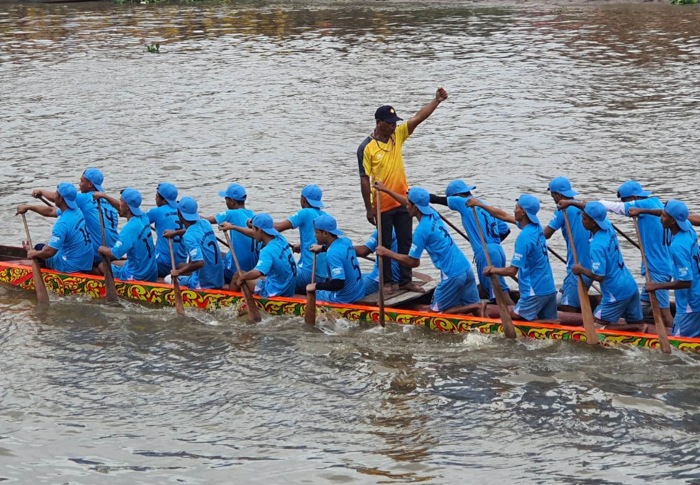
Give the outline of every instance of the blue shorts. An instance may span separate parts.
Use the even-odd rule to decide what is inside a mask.
[[[483,251],[475,254],[474,261],[476,265],[479,282],[480,285],[485,294],[489,295],[490,301],[495,301],[495,295],[491,283],[491,277],[483,275],[483,270],[488,264]],[[506,261],[506,257],[503,249],[500,245],[490,244],[488,246],[490,259],[493,266],[502,268],[505,267]],[[506,292],[510,289],[507,284],[504,276],[499,275],[498,279],[500,283],[501,290]]]
[[[297,265],[297,272],[296,279],[295,292],[301,294],[306,294],[306,286],[311,283],[312,272],[310,268],[299,268]]]
[[[700,312],[688,313],[681,313],[677,312],[675,316],[672,331],[672,336],[687,337],[700,337]]]
[[[478,303],[480,300],[477,286],[473,272],[470,267],[468,270],[457,276],[443,279],[435,288],[433,298],[430,307],[432,311],[444,311],[453,307]]]
[[[624,318],[627,323],[631,323],[642,322],[644,319],[641,307],[639,292],[637,290],[631,297],[614,302],[601,303],[594,311],[594,316],[599,320],[612,324],[616,324],[620,318]]]
[[[200,289],[197,272],[196,272],[186,276],[179,276],[178,279],[180,285],[187,288],[192,289]]]
[[[67,265],[63,258],[62,253],[59,251],[52,257],[44,260],[45,267],[64,273],[71,273],[78,272],[89,273],[92,271],[92,267],[88,268],[83,268],[75,269],[75,265]]]
[[[170,274],[172,268],[170,260],[164,261],[157,255],[156,261],[157,265],[158,277],[162,278]]]
[[[529,321],[538,320],[555,320],[558,318],[557,309],[557,301],[556,292],[547,295],[521,296],[512,311],[525,320]]]
[[[563,282],[560,292],[562,293],[560,304],[564,306],[568,306],[576,308],[581,308],[580,299],[578,293],[578,277],[572,273],[568,273]],[[586,276],[582,276],[586,290],[588,290],[592,284],[592,280]]]
[[[656,295],[660,308],[665,309],[670,308],[670,290],[656,290]],[[650,277],[652,282],[657,282],[661,283],[665,282],[669,282],[672,280],[672,276],[658,273],[650,271]],[[649,295],[644,284],[640,299],[645,302],[649,302]]]
[[[375,293],[379,292],[379,282],[371,278],[367,275],[363,275],[362,280],[364,287],[365,293],[364,291],[365,296]]]
[[[124,281],[130,280],[134,280],[135,278],[133,273],[127,264],[120,266],[116,265],[112,265],[112,271],[114,278]]]

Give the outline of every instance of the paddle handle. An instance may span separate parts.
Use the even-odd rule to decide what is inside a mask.
[[[248,284],[244,281],[240,291],[243,293],[244,299],[248,308],[248,316],[252,322],[260,322],[262,319],[260,312],[256,304]],[[241,274],[241,268],[228,231],[224,231],[225,238],[233,259],[236,270],[236,274]]]
[[[49,304],[50,300],[46,286],[42,276],[40,264],[37,258],[32,258],[32,275],[35,286],[35,289],[38,303],[43,304]],[[21,214],[26,235],[28,246],[33,249],[30,233],[26,219],[25,213]]]
[[[641,238],[640,241],[640,245],[629,236],[621,230],[614,224],[611,223],[611,224],[615,231],[639,250],[641,251]]]
[[[316,318],[316,291],[307,291],[306,296],[305,319],[305,323],[311,326],[315,326]],[[317,254],[313,253],[312,273],[311,278],[311,284],[315,284],[315,279],[317,263]]]
[[[656,293],[653,291],[648,292],[657,334],[658,336],[661,349],[664,353],[671,353],[671,348],[663,318]],[[651,276],[649,271],[647,259],[640,231],[637,217],[632,217],[637,237],[639,242],[639,246],[643,265],[645,269],[646,281],[651,282]]]
[[[118,300],[118,296],[112,270],[111,261],[108,257],[103,255],[102,257],[104,269],[105,286],[106,294],[106,302],[115,302]],[[107,246],[106,241],[106,235],[103,212],[102,213],[101,199],[97,199],[97,205],[100,224],[102,242],[102,246]]]
[[[384,290],[384,285],[385,277],[384,272],[383,257],[378,255],[377,260],[379,279],[378,304],[379,314],[379,323],[383,328],[385,325],[385,313]],[[378,246],[383,246],[382,227],[381,200],[381,195],[379,190],[375,189],[376,210],[377,236]]]
[[[172,281],[174,293],[175,306],[177,313],[184,316],[185,312],[183,298],[178,276],[172,276]],[[172,271],[176,269],[176,265],[174,256],[174,252],[172,238],[167,238],[170,253],[171,267]]]
[[[501,288],[500,282],[498,278],[495,274],[490,274],[489,276],[499,311],[499,315],[501,319],[506,337],[511,339],[515,339],[517,334],[513,323],[511,314],[506,305]],[[488,266],[492,266],[491,260],[487,245],[476,207],[472,207],[473,215],[479,235],[481,244],[486,260]]]

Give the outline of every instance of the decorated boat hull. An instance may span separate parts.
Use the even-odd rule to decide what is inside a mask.
[[[499,319],[482,318],[465,315],[435,313],[396,308],[386,308],[386,320],[397,324],[422,326],[432,330],[451,333],[476,332],[487,334],[503,333],[503,326]],[[58,295],[84,295],[97,299],[106,297],[103,277],[81,273],[69,274],[43,269],[42,277],[48,289]],[[174,292],[172,287],[166,284],[134,281],[117,281],[116,286],[119,297],[142,303],[174,306]],[[242,293],[224,290],[194,290],[183,288],[182,295],[185,307],[213,310],[244,304]],[[559,325],[518,321],[514,321],[518,336],[539,339],[564,340],[586,342],[584,328]],[[652,334],[618,331],[606,329],[597,331],[599,342],[605,346],[629,345],[653,349],[660,348],[658,338]],[[343,305],[319,303],[320,311],[336,317],[373,324],[378,323],[379,312],[377,307],[347,304]],[[34,284],[31,266],[22,261],[0,261],[0,283],[4,283],[34,292]],[[255,297],[256,305],[262,310],[272,315],[303,316],[305,311],[305,298],[259,298]],[[671,345],[679,350],[700,353],[700,338],[682,338],[670,337]]]

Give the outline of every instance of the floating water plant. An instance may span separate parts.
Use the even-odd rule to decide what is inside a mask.
[[[159,53],[159,49],[160,45],[157,43],[151,43],[150,45],[146,45],[147,52],[152,53]]]

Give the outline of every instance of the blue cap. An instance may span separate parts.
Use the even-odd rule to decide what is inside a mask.
[[[261,230],[267,234],[276,237],[281,235],[274,227],[274,223],[272,218],[269,214],[265,213],[260,213],[255,215],[252,219],[251,224],[255,227]]]
[[[337,222],[335,218],[327,214],[323,214],[314,220],[313,224],[314,228],[318,230],[325,231],[336,236],[339,236],[343,234],[343,231],[337,229]]]
[[[320,208],[324,207],[322,200],[322,192],[321,188],[316,185],[312,185],[308,185],[302,189],[301,195],[304,197],[311,206],[316,208]]]
[[[634,196],[645,197],[652,195],[652,192],[646,191],[644,190],[639,182],[633,180],[629,180],[622,184],[618,189],[617,195],[620,199]]]
[[[612,230],[612,225],[607,218],[607,210],[603,204],[597,201],[587,202],[584,208],[584,213],[593,219],[601,229],[607,231]]]
[[[192,198],[187,196],[182,198],[179,202],[177,206],[179,212],[184,220],[192,222],[199,220],[198,207],[198,203]]]
[[[219,192],[219,196],[231,199],[240,202],[246,201],[247,194],[244,187],[235,183],[233,183],[228,186],[226,190]]]
[[[566,197],[575,197],[579,193],[572,189],[571,183],[568,178],[561,176],[552,179],[549,184],[548,191],[555,193],[559,193]]]
[[[140,208],[142,197],[139,191],[135,189],[131,188],[125,188],[121,193],[121,197],[127,205],[134,216],[139,216],[145,213]]]
[[[177,205],[177,199],[178,193],[177,188],[172,184],[167,182],[163,182],[158,185],[157,189],[157,193],[166,201],[169,206],[175,208]]]
[[[408,192],[407,196],[408,200],[418,208],[420,212],[426,215],[430,215],[435,214],[435,211],[429,206],[430,196],[428,191],[423,188],[419,187],[411,187]]]
[[[693,231],[692,224],[688,221],[689,211],[685,203],[678,200],[674,200],[672,199],[665,203],[664,211],[675,220],[681,231]]]
[[[402,120],[396,113],[393,107],[388,105],[385,105],[378,108],[375,113],[375,120],[379,120],[384,121],[390,123],[395,123]]]
[[[77,196],[77,191],[74,185],[70,183],[66,182],[61,182],[57,187],[57,191],[59,195],[63,198],[67,206],[72,209],[76,209],[77,205],[75,201]]]
[[[466,184],[463,180],[455,180],[450,182],[447,186],[446,190],[446,194],[448,197],[461,194],[470,192],[477,187]]]
[[[83,172],[83,176],[89,181],[90,181],[98,192],[104,192],[102,185],[104,180],[104,176],[100,170],[96,168],[88,168]]]
[[[537,214],[540,208],[540,202],[535,196],[528,194],[523,194],[516,200],[517,204],[521,207],[526,214],[529,219],[532,223],[540,225],[540,221],[536,214]]]

